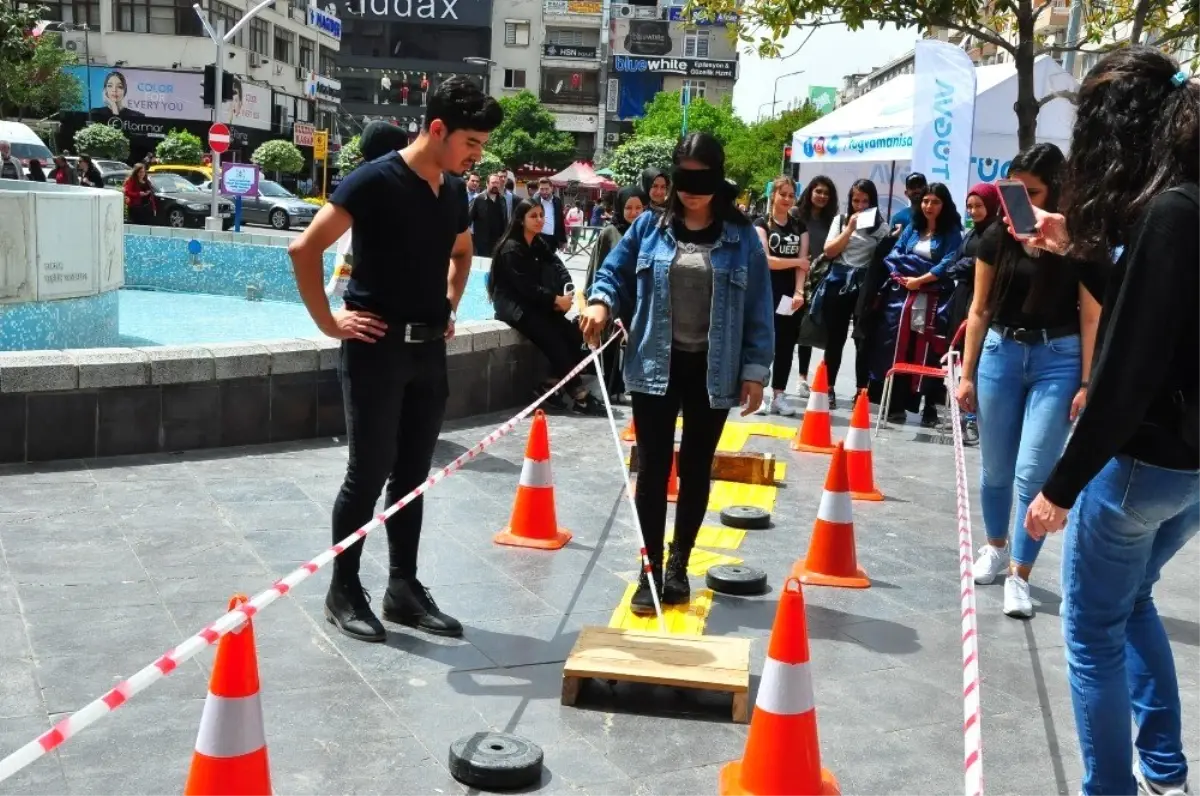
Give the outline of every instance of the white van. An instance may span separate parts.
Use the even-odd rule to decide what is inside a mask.
[[[0,140],[8,141],[11,145],[12,155],[20,160],[25,170],[25,175],[28,176],[28,164],[31,159],[39,159],[47,172],[53,168],[53,155],[51,151],[31,128],[22,123],[0,120]]]

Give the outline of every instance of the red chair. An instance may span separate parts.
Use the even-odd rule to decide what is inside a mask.
[[[886,420],[891,401],[894,376],[898,374],[921,378],[935,378],[945,381],[949,375],[946,368],[913,363],[895,362],[893,366],[886,374],[876,426],[875,434],[877,438],[882,429],[889,426]],[[954,348],[965,335],[967,322],[963,321],[959,326],[949,344],[947,350]],[[911,315],[911,307],[905,306],[900,323],[904,324],[908,323]],[[947,425],[943,424],[938,428],[939,438],[945,438]],[[947,409],[949,409],[949,401],[954,399],[947,389]]]

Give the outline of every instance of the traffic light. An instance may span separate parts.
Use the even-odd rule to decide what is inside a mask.
[[[204,67],[204,73],[202,94],[203,104],[207,107],[213,107],[214,101],[216,76],[215,78],[216,69],[215,65],[211,64]],[[227,71],[222,73],[222,102],[231,101],[234,96],[234,76]]]
[[[792,154],[792,146],[789,144],[784,147],[784,159],[785,163],[790,162]]]

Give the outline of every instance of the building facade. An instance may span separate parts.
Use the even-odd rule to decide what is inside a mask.
[[[38,0],[51,30],[62,35],[63,46],[76,52],[79,64],[69,68],[83,88],[80,106],[63,111],[59,145],[71,149],[74,132],[92,120],[122,128],[131,142],[131,159],[140,159],[172,129],[186,129],[203,137],[214,120],[230,124],[232,136],[229,158],[246,161],[255,147],[268,139],[291,138],[293,125],[299,121],[332,130],[340,95],[333,71],[340,45],[340,21],[335,8],[309,8],[304,0],[278,0],[245,25],[225,48],[224,71],[234,77],[234,98],[215,109],[203,105],[203,68],[215,62],[215,47],[190,3],[168,0]],[[251,0],[201,0],[202,8],[211,25],[219,32],[231,29],[255,3]]]
[[[342,45],[337,64],[337,77],[341,84],[342,107],[357,130],[371,120],[394,121],[414,138],[423,122],[428,95],[444,80],[455,75],[471,76],[486,87],[491,50],[492,0],[348,0],[341,9],[344,22]]]

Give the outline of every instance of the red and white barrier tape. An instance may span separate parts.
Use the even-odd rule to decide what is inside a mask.
[[[979,652],[975,591],[973,572],[973,549],[968,484],[962,433],[961,416],[956,398],[959,376],[958,352],[952,350],[947,357],[948,382],[955,463],[957,520],[959,538],[960,596],[963,666],[964,754],[964,796],[983,796],[983,786]]]
[[[173,672],[177,667],[240,626],[333,560],[437,483],[458,470],[489,446],[506,435],[572,378],[587,368],[609,344],[623,336],[623,332],[613,335],[538,399],[495,430],[358,530],[275,583],[269,588],[224,615],[78,711],[60,720],[49,730],[0,761],[0,781],[7,779],[119,707],[152,684]]]

